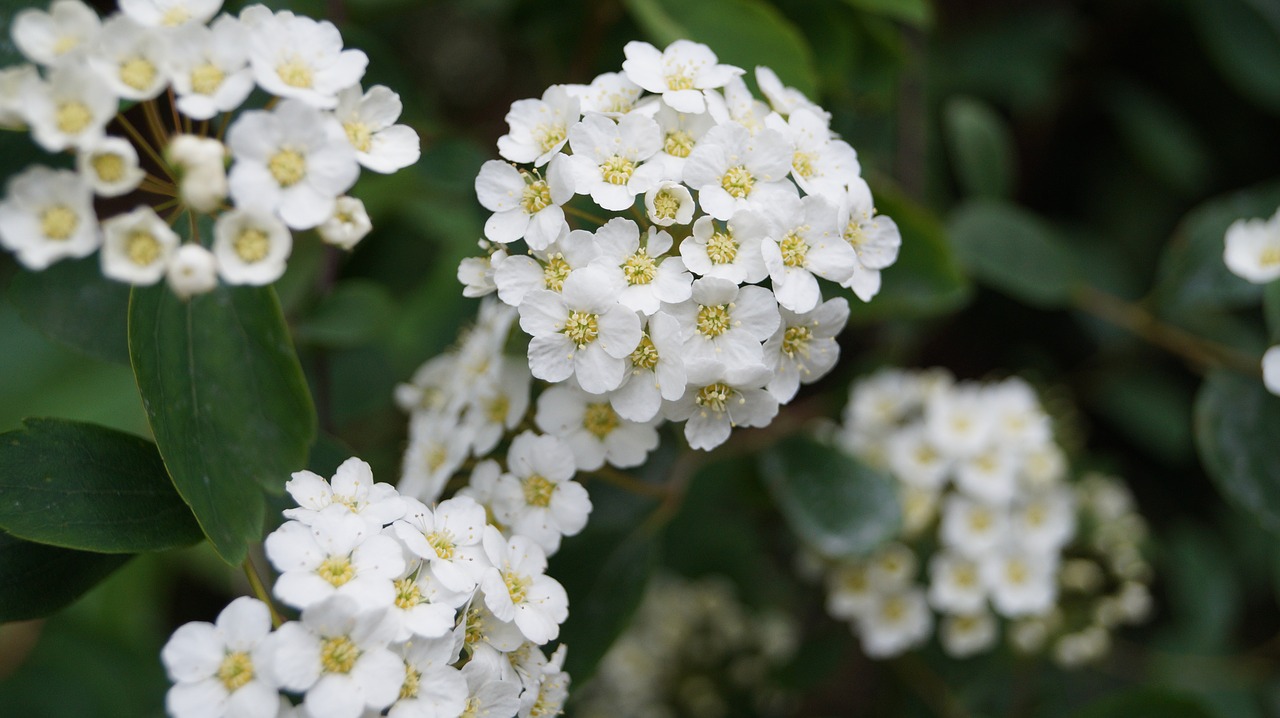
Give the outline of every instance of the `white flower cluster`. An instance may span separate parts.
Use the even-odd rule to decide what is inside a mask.
[[[1063,549],[1077,531],[1075,499],[1066,481],[1065,456],[1054,442],[1050,422],[1031,387],[1016,378],[989,384],[958,382],[943,371],[913,373],[889,369],[854,385],[839,438],[861,460],[888,471],[899,482],[903,509],[903,541],[890,543],[864,559],[835,561],[827,574],[827,610],[835,617],[850,621],[868,656],[896,656],[924,643],[933,632],[935,610],[941,616],[940,641],[950,656],[966,656],[988,649],[997,642],[997,616],[1013,619],[1046,615],[1055,609]]]
[[[605,73],[586,85],[552,85],[541,98],[515,101],[507,117],[509,132],[497,141],[502,160],[485,162],[475,182],[479,201],[493,213],[485,225],[487,256],[465,260],[458,270],[468,296],[492,294],[519,312],[520,328],[531,337],[527,362],[534,378],[564,385],[577,402],[608,406],[609,424],[646,426],[662,419],[684,422],[689,445],[706,451],[726,441],[733,426],[765,426],[804,382],[812,382],[834,367],[839,351],[835,339],[850,311],[844,297],[824,300],[818,277],[848,288],[866,302],[880,290],[880,271],[895,262],[901,239],[895,223],[876,213],[854,149],[831,132],[828,113],[782,83],[769,68],[756,68],[756,79],[769,103],[754,99],[737,67],[721,64],[706,45],[680,40],[661,51],[645,42],[627,43],[622,73]]]
[[[84,257],[101,248],[101,269],[108,278],[142,286],[165,278],[182,297],[211,290],[217,283],[263,285],[280,278],[292,249],[292,230],[315,229],[325,242],[350,250],[372,228],[361,201],[346,195],[363,168],[387,174],[418,161],[420,140],[410,127],[395,124],[402,109],[398,95],[385,87],[360,88],[368,58],[362,51],[347,49],[333,24],[253,4],[236,16],[218,15],[221,0],[121,0],[121,10],[104,20],[80,0],[54,0],[48,10],[24,9],[12,19],[12,41],[31,63],[0,69],[0,128],[28,128],[35,142],[50,153],[75,153],[75,170],[33,166],[11,178],[0,206],[0,242],[29,269],[41,270],[62,259]],[[94,198],[111,198],[134,209],[99,220]],[[264,109],[246,109],[231,118],[257,87],[273,96]],[[211,236],[200,237],[197,217],[213,216]],[[184,242],[173,228],[185,213],[191,236]]]
[[[642,718],[683,715],[717,717],[744,714],[783,715],[789,707],[787,699],[769,679],[769,675],[795,657],[800,633],[795,620],[783,612],[751,610],[738,599],[731,584],[718,576],[691,580],[660,573],[651,582],[632,622],[605,655],[595,676],[575,694],[575,715],[585,718]]]
[[[1268,284],[1280,278],[1280,209],[1269,219],[1241,219],[1234,222],[1227,229],[1224,239],[1224,262],[1232,273],[1252,283],[1259,284]],[[1265,387],[1273,394],[1280,395],[1280,344],[1269,348],[1261,361]]]
[[[180,626],[163,649],[162,658],[174,685],[167,695],[167,709],[175,718],[228,716],[324,718],[353,718],[383,714],[396,718],[429,718],[545,716],[559,713],[567,696],[569,677],[563,671],[564,645],[549,657],[539,647],[556,638],[568,611],[564,587],[545,574],[546,556],[536,542],[525,536],[506,537],[487,521],[485,508],[463,495],[429,506],[400,494],[389,484],[375,483],[368,465],[354,457],[341,465],[330,482],[308,471],[297,472],[285,486],[299,507],[284,511],[288,520],[265,539],[267,557],[280,574],[273,591],[277,599],[300,612],[300,619],[272,629],[268,605],[250,597],[234,600],[212,624],[200,622]],[[302,697],[296,707],[284,694]]]

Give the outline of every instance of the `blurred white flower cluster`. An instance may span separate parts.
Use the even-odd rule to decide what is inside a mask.
[[[741,603],[729,582],[714,576],[691,581],[673,575],[659,574],[651,582],[633,620],[605,656],[595,676],[575,696],[575,714],[584,718],[673,718],[680,715],[713,718],[737,715],[782,715],[794,708],[768,677],[791,660],[797,651],[799,627],[786,613],[768,610],[756,611]]]
[[[47,10],[23,9],[12,19],[12,40],[30,63],[0,69],[0,128],[28,128],[32,139],[47,152],[74,155],[74,170],[35,165],[9,179],[0,208],[0,243],[30,270],[41,270],[62,259],[84,257],[99,249],[104,276],[140,286],[165,279],[181,297],[211,290],[217,283],[263,285],[280,278],[292,249],[293,231],[315,229],[323,241],[350,250],[371,228],[361,200],[346,195],[363,168],[389,174],[419,159],[419,139],[409,126],[395,124],[401,112],[400,96],[385,87],[360,88],[368,58],[360,51],[346,48],[332,23],[252,4],[236,16],[220,14],[221,0],[121,0],[121,9],[104,20],[80,0],[54,0]]]
[[[556,638],[567,613],[567,594],[557,581],[545,575],[546,553],[528,536],[505,537],[487,519],[484,507],[463,495],[429,506],[400,494],[389,484],[375,483],[368,465],[353,457],[340,466],[330,482],[308,471],[296,472],[285,487],[299,507],[284,511],[288,520],[265,539],[266,555],[279,574],[273,593],[280,602],[300,612],[300,619],[273,628],[269,606],[249,597],[233,600],[213,624],[198,622],[180,626],[163,649],[162,658],[173,684],[167,696],[167,709],[175,718],[221,716],[340,718],[386,715],[396,718],[430,718],[544,716],[559,714],[567,697],[569,678],[563,671],[564,645],[548,657],[540,647]]]
[[[1280,209],[1269,219],[1241,219],[1234,222],[1228,227],[1224,237],[1224,263],[1232,273],[1254,284],[1268,284],[1280,278]],[[1280,345],[1274,345],[1265,352],[1261,363],[1265,387],[1273,394],[1280,395]]]
[[[1061,644],[1073,642],[1076,634],[1060,635],[1069,590],[1082,595],[1070,598],[1073,606],[1116,585],[1114,580],[1081,583],[1076,577],[1088,552],[1097,550],[1092,524],[1079,515],[1100,493],[1093,483],[1069,484],[1066,457],[1054,440],[1051,422],[1030,386],[1017,378],[992,383],[958,382],[942,370],[919,372],[885,370],[853,385],[838,438],[860,460],[886,471],[898,482],[903,515],[900,539],[856,560],[826,559],[827,609],[832,616],[849,621],[869,657],[891,657],[920,646],[933,635],[936,619],[940,644],[950,656],[965,657],[989,650],[998,642],[1000,617],[1012,622],[1010,639],[1025,650],[1037,650],[1056,637],[1055,657],[1065,664],[1083,662]],[[1109,609],[1105,628],[1144,617],[1137,604],[1148,594],[1141,579],[1147,571],[1134,541],[1124,545],[1126,566],[1141,564],[1141,574],[1121,573],[1124,609]],[[1034,645],[1025,626],[1044,625],[1039,644]],[[1118,545],[1120,528],[1105,530],[1107,546]],[[1126,520],[1140,528],[1141,521],[1125,503]]]
[[[586,85],[552,85],[541,98],[516,101],[508,114],[509,132],[497,141],[502,160],[485,162],[475,183],[479,200],[492,214],[485,226],[487,256],[464,260],[458,271],[468,297],[492,294],[518,311],[520,328],[531,337],[526,362],[533,376],[574,397],[570,403],[602,407],[591,417],[599,431],[646,431],[662,420],[683,421],[690,446],[708,451],[726,440],[734,426],[765,426],[804,382],[812,382],[833,368],[839,353],[835,338],[849,317],[844,297],[824,298],[819,277],[868,301],[880,290],[880,271],[895,262],[901,240],[894,221],[877,214],[854,149],[831,132],[828,113],[761,66],[754,75],[768,102],[754,98],[743,79],[744,69],[722,64],[708,47],[681,39],[662,51],[644,42],[627,43],[622,73],[605,73]]]

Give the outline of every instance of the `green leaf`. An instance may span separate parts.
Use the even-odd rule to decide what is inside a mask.
[[[815,99],[818,83],[812,49],[797,28],[772,5],[762,0],[700,0],[693,2],[678,0],[625,0],[625,4],[632,16],[654,43],[660,47],[682,38],[708,44],[721,62],[740,66],[750,74],[757,65],[769,66],[787,84]]]
[[[1215,370],[1207,378],[1197,398],[1195,409],[1195,431],[1197,447],[1203,464],[1220,491],[1238,508],[1250,514],[1270,531],[1280,532],[1280,453],[1275,450],[1275,437],[1280,437],[1280,398],[1269,393],[1258,377],[1246,377],[1223,370]]]
[[[1269,343],[1273,345],[1280,342],[1280,281],[1273,281],[1264,286],[1263,304],[1266,326],[1269,336]]]
[[[863,302],[847,290],[852,321],[891,318],[925,317],[945,313],[958,307],[968,300],[971,289],[968,279],[962,272],[946,241],[942,225],[933,213],[883,182],[877,182],[876,203],[878,211],[895,221],[902,235],[902,244],[897,261],[883,272],[881,290],[870,302]]]
[[[1073,256],[1068,247],[1044,220],[1014,205],[988,200],[971,200],[964,203],[952,213],[948,225],[952,245],[958,258],[980,281],[1027,303],[1044,309],[1066,305],[1077,276]]]
[[[1271,217],[1280,205],[1280,183],[1273,182],[1232,193],[1209,201],[1195,208],[1179,223],[1172,241],[1162,255],[1158,268],[1154,296],[1159,305],[1169,312],[1181,313],[1198,308],[1236,308],[1256,304],[1261,297],[1262,287],[1251,283],[1231,273],[1224,264],[1223,257],[1225,233],[1230,224],[1239,219]]]
[[[231,564],[241,563],[248,545],[261,537],[264,513],[263,489],[278,495],[290,473],[304,467],[317,424],[311,399],[273,290],[269,288],[223,287],[183,302],[164,286],[134,290],[130,308],[129,337],[133,367],[153,433],[173,482],[220,555]]]
[[[128,434],[90,424],[50,419],[25,420],[23,429],[0,434],[0,527],[15,537],[66,548],[109,553],[132,553],[163,550],[195,543],[203,538],[198,525],[171,483],[154,443]]]
[[[1122,83],[1108,97],[1108,102],[1123,140],[1139,162],[1168,187],[1184,195],[1194,194],[1204,187],[1211,174],[1212,157],[1193,124],[1160,97],[1135,84]]]
[[[1185,4],[1193,19],[1192,23],[1214,64],[1236,90],[1260,105],[1274,112],[1280,112],[1280,21],[1274,12],[1268,13],[1242,0],[1191,0]]]
[[[84,552],[28,542],[0,532],[0,576],[5,577],[0,583],[0,623],[38,618],[50,615],[68,605],[130,559],[131,555]]]
[[[1198,699],[1187,695],[1154,688],[1141,688],[1129,692],[1106,697],[1091,704],[1074,714],[1074,718],[1213,718],[1214,714],[1202,705]]]
[[[833,558],[865,554],[893,536],[900,526],[901,512],[894,480],[841,451],[804,436],[796,436],[785,440],[761,455],[761,470],[782,514],[794,532],[820,553]]]
[[[395,311],[395,303],[385,288],[380,284],[366,280],[352,279],[338,283],[331,294],[320,301],[310,314],[295,326],[295,337],[300,344],[310,344],[334,348],[347,348],[365,344],[381,336],[389,327]]]
[[[15,277],[9,292],[10,299],[18,309],[23,321],[51,339],[71,347],[95,359],[123,364],[128,364],[128,350],[126,329],[129,289],[127,284],[111,281],[103,276],[96,255],[83,259],[59,262],[41,272],[22,272]]]
[[[1191,459],[1192,390],[1186,385],[1185,376],[1142,362],[1131,356],[1124,356],[1102,370],[1089,383],[1087,393],[1094,407],[1124,433],[1153,454],[1170,464],[1179,465]]]
[[[919,27],[925,27],[931,24],[933,20],[933,7],[930,0],[843,0],[849,5],[861,11],[878,15],[901,21]]]
[[[1014,155],[1011,134],[1003,118],[984,102],[971,97],[959,96],[948,101],[944,110],[944,130],[948,147],[960,186],[966,194],[980,197],[1007,198],[1010,194],[1013,182]]]

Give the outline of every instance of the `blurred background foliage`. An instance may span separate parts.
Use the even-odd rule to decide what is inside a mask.
[[[774,678],[792,695],[785,712],[797,715],[1211,716],[1248,718],[1280,715],[1280,569],[1275,498],[1280,479],[1277,402],[1223,368],[1255,374],[1260,351],[1279,337],[1280,300],[1230,275],[1220,262],[1223,231],[1237,217],[1270,217],[1280,202],[1280,6],[1270,0],[569,0],[551,3],[523,0],[300,0],[272,5],[331,20],[371,59],[365,83],[396,88],[425,148],[419,165],[389,177],[366,174],[354,192],[367,203],[376,230],[346,260],[301,243],[278,289],[316,404],[322,434],[311,464],[326,471],[352,452],[369,460],[382,481],[396,477],[406,424],[390,396],[422,361],[450,345],[475,308],[454,279],[458,259],[476,253],[484,217],[472,185],[482,161],[493,157],[510,102],[620,68],[625,41],[688,38],[707,43],[728,63],[768,66],[832,111],[832,127],[856,148],[880,209],[904,227],[903,257],[885,274],[883,295],[854,311],[838,370],[800,395],[795,414],[836,416],[851,380],[877,365],[946,366],[965,379],[1022,374],[1040,389],[1073,456],[1126,477],[1154,528],[1157,612],[1149,626],[1123,635],[1108,661],[1071,673],[1003,654],[965,662],[948,661],[934,648],[908,661],[870,663],[844,628],[823,614],[819,590],[794,579],[795,538],[783,527],[755,464],[738,456],[686,466],[660,452],[643,471],[654,476],[688,472],[689,493],[658,538],[632,531],[656,502],[593,484],[596,510],[586,536],[568,541],[550,571],[571,589],[573,614],[565,629],[574,681],[582,680],[628,617],[654,564],[691,577],[726,574],[749,605],[783,607],[800,620],[803,641],[794,662]],[[159,716],[166,686],[157,651],[176,625],[212,618],[230,596],[246,592],[241,577],[205,546],[136,558],[76,604],[47,621],[0,626],[0,715]],[[103,312],[84,319],[119,341],[85,355],[66,340],[86,327],[53,325],[39,316],[52,299],[6,255],[1,258],[0,430],[17,429],[23,416],[52,416],[85,420],[143,435],[149,431],[125,355],[118,295],[80,299]],[[1222,436],[1240,434],[1262,487],[1222,467]],[[8,177],[36,157],[24,135],[0,137],[0,174]],[[0,55],[12,59],[6,25],[23,2],[4,0]]]

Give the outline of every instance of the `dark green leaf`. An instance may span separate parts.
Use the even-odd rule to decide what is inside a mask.
[[[1064,306],[1068,301],[1077,277],[1073,257],[1068,247],[1044,220],[1014,205],[984,200],[969,200],[953,212],[948,223],[948,231],[957,257],[979,280],[1029,304],[1045,308]]]
[[[1142,688],[1121,694],[1109,696],[1091,704],[1075,714],[1073,718],[1213,718],[1214,714],[1202,705],[1197,699],[1187,695],[1151,688]]]
[[[126,327],[129,292],[129,285],[107,279],[102,275],[97,255],[82,259],[59,262],[41,272],[22,272],[15,277],[9,295],[24,321],[46,336],[96,359],[124,364],[128,363],[128,351]]]
[[[961,187],[967,195],[992,198],[1008,198],[1013,181],[1014,154],[1011,134],[1004,120],[990,106],[975,98],[960,96],[947,102],[944,112],[944,129],[953,165]]]
[[[1280,281],[1274,281],[1267,284],[1264,289],[1263,306],[1267,330],[1271,344],[1280,343]]]
[[[788,438],[761,455],[761,470],[784,517],[794,532],[817,551],[829,557],[845,557],[865,554],[895,534],[900,526],[901,512],[894,480],[843,452],[804,436]]]
[[[22,429],[0,435],[0,527],[15,537],[66,548],[111,553],[133,553],[162,550],[195,543],[203,537],[189,509],[175,491],[154,444],[131,435],[91,424],[49,419],[29,419]]]
[[[1129,149],[1140,163],[1166,186],[1184,195],[1192,194],[1201,189],[1210,177],[1212,158],[1194,125],[1161,98],[1136,85],[1126,84],[1120,85],[1108,98],[1122,137]]]
[[[1224,532],[1189,523],[1183,523],[1170,528],[1161,534],[1161,560],[1158,570],[1168,599],[1161,644],[1183,651],[1209,654],[1226,652],[1232,639],[1232,632],[1241,616],[1243,594],[1234,552],[1223,539]]]
[[[389,327],[395,311],[395,305],[387,290],[375,282],[353,279],[338,283],[331,294],[324,298],[294,329],[298,343],[340,348],[356,346],[367,343],[379,337]]]
[[[175,486],[192,509],[200,525],[224,559],[233,564],[242,561],[248,544],[260,538],[264,515],[263,489],[278,495],[291,472],[303,468],[317,427],[313,405],[273,291],[269,288],[221,288],[184,302],[165,287],[135,289],[130,308],[130,349],[134,370],[156,441]]]
[[[1198,32],[1210,58],[1235,89],[1259,104],[1275,112],[1280,112],[1280,23],[1273,13],[1264,12],[1243,0],[1190,0],[1186,4],[1194,20],[1191,24]]]
[[[1180,464],[1191,458],[1192,391],[1181,375],[1174,375],[1156,366],[1140,363],[1132,357],[1124,357],[1100,373],[1090,384],[1088,394],[1094,406],[1123,432],[1156,456],[1171,464]]]
[[[1280,453],[1275,450],[1276,437],[1280,437],[1280,398],[1269,393],[1258,377],[1245,377],[1222,369],[1210,374],[1202,387],[1195,406],[1195,435],[1201,460],[1223,495],[1270,530],[1280,532]]]
[[[769,66],[786,84],[794,87],[816,100],[817,78],[812,49],[794,25],[773,6],[761,0],[700,0],[696,3],[677,0],[625,0],[625,4],[633,17],[655,44],[662,47],[677,39],[688,39],[707,44],[717,55],[720,62],[737,65],[751,74],[757,65]]]
[[[44,617],[56,612],[72,602],[130,559],[132,555],[95,553],[72,550],[25,541],[0,532],[0,576],[5,577],[0,583],[0,623]]]
[[[933,7],[930,0],[845,0],[846,3],[859,10],[887,17],[921,27],[929,25],[933,19]]]

